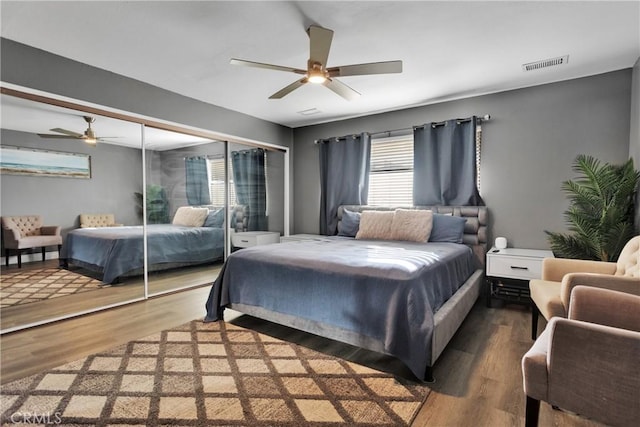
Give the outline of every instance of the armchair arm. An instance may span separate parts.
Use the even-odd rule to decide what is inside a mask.
[[[14,226],[9,226],[5,225],[3,228],[3,232],[4,248],[18,248],[18,243],[21,238],[21,234],[19,229]]]
[[[59,226],[42,226],[40,229],[41,234],[44,235],[60,235],[61,231],[61,227]]]
[[[581,285],[601,288],[624,292],[636,295],[640,295],[640,280],[636,278],[624,276],[617,276],[605,274],[583,273],[569,273],[562,278],[561,289],[561,299],[565,309],[569,309],[571,293],[574,287]]]
[[[571,299],[568,314],[569,319],[572,319],[640,332],[640,296],[595,287],[583,286],[575,286],[571,294]]]
[[[615,274],[616,268],[616,263],[589,260],[585,260],[561,258],[544,258],[542,264],[542,280],[561,282],[564,276],[569,273],[582,272],[586,273]]]
[[[636,332],[569,319],[555,318],[548,323],[550,328],[548,360],[549,381],[548,394],[550,404],[570,409],[587,417],[599,420],[608,420],[607,424],[616,425],[633,425],[640,417],[640,372],[640,332]]]

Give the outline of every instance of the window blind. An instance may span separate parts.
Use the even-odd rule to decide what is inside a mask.
[[[222,207],[225,203],[225,189],[228,188],[229,192],[230,205],[235,205],[236,203],[235,187],[233,183],[233,176],[232,165],[228,164],[230,168],[229,173],[229,184],[227,188],[225,180],[225,163],[224,158],[214,158],[209,159],[210,167],[210,185],[211,203],[212,205]]]
[[[385,206],[396,205],[412,206],[413,202],[413,135],[399,137],[374,139],[371,143],[371,166],[369,180],[368,204]]]

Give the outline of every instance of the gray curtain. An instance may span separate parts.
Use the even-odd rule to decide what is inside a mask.
[[[337,210],[340,205],[347,204],[367,204],[371,149],[370,135],[366,133],[362,134],[324,140],[319,141],[320,151],[321,207],[320,216],[320,233],[326,235],[335,235],[337,231]]]
[[[268,223],[266,215],[266,183],[265,160],[265,149],[258,148],[249,150],[235,151],[231,153],[234,184],[237,200],[239,204],[245,205],[249,206],[249,215],[247,227],[247,231],[266,231],[268,228]]]
[[[193,206],[202,205],[207,205],[211,203],[210,195],[209,180],[207,164],[207,159],[204,157],[190,157],[185,159],[186,183],[186,193],[188,204]]]
[[[477,119],[474,115],[471,119],[455,119],[440,123],[430,123],[414,129],[414,205],[484,205],[477,188],[476,175],[476,129]]]

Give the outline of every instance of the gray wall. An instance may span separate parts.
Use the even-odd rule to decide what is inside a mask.
[[[61,57],[2,37],[0,41],[0,73],[2,81],[22,86],[122,110],[226,134],[290,147],[292,134],[290,128],[276,124],[177,94],[145,83]]]
[[[549,247],[543,230],[561,231],[566,229],[563,214],[568,205],[561,188],[562,181],[575,177],[570,167],[577,154],[589,154],[607,162],[621,163],[629,159],[629,138],[632,70],[628,69],[595,76],[403,110],[348,120],[295,129],[294,178],[294,228],[296,233],[317,233],[320,192],[319,181],[319,164],[316,139],[362,132],[378,132],[409,127],[429,122],[473,115],[491,114],[492,120],[483,125],[483,143],[481,173],[481,194],[490,210],[492,237],[506,236],[510,246],[544,249]]]
[[[1,130],[2,146],[9,145],[58,151],[87,154],[91,155],[91,179],[82,179],[13,175],[3,174],[0,179],[1,196],[0,214],[8,216],[13,215],[38,214],[42,215],[46,225],[61,225],[64,233],[79,226],[79,213],[114,213],[118,222],[128,225],[140,224],[140,220],[136,213],[136,204],[134,192],[142,190],[141,150],[106,144],[98,144],[94,147],[74,140],[48,140],[44,145],[42,139],[33,134],[6,130]],[[117,174],[114,168],[117,164]]]

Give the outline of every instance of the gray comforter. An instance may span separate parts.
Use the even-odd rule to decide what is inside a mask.
[[[206,322],[221,319],[224,307],[232,303],[261,307],[274,312],[306,319],[325,325],[358,334],[376,342],[383,352],[395,356],[404,362],[418,378],[423,378],[431,350],[431,339],[433,331],[433,315],[474,272],[472,250],[465,245],[450,243],[418,243],[387,241],[366,241],[349,238],[331,237],[320,241],[295,242],[253,247],[238,251],[229,256],[211,290],[206,306],[207,311]]]
[[[125,226],[121,227],[87,228],[73,230],[67,234],[61,253],[61,258],[103,272],[103,283],[111,283],[120,276],[130,271],[142,268],[144,264],[143,241],[143,226]],[[224,232],[223,228],[177,226],[169,224],[153,224],[147,226],[148,266],[166,263],[200,263],[222,259],[224,252]]]

